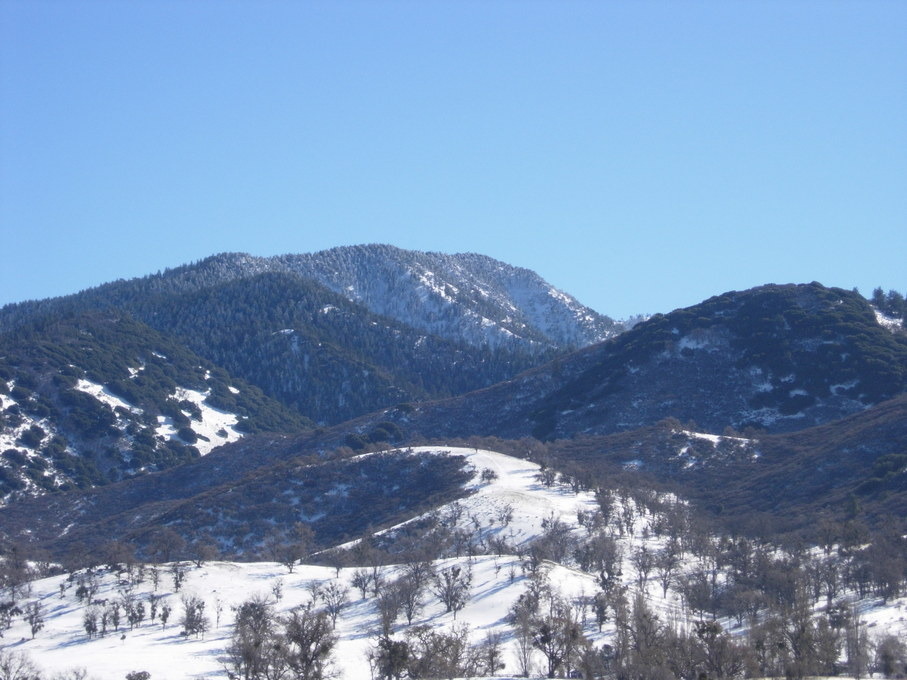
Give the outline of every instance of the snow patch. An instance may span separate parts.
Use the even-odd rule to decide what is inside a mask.
[[[889,316],[877,309],[874,309],[875,316],[878,323],[885,328],[892,332],[903,329],[902,320],[898,318]]]
[[[106,405],[114,411],[118,408],[122,408],[134,414],[141,414],[143,411],[110,392],[105,386],[84,379],[80,379],[74,388],[88,394]]]
[[[219,446],[238,440],[244,435],[235,428],[239,421],[239,417],[235,414],[216,409],[205,402],[210,391],[203,392],[178,387],[170,397],[178,401],[188,401],[197,406],[201,414],[200,420],[191,419],[189,427],[194,431],[198,439],[193,445],[201,455],[206,455]],[[158,416],[158,426],[155,433],[164,439],[171,440],[177,438],[177,430],[171,418],[163,416]],[[190,416],[190,412],[184,411],[185,416]]]

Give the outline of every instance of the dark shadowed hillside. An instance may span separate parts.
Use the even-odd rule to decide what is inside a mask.
[[[754,427],[772,432],[792,431],[839,419],[903,392],[907,378],[907,335],[881,327],[870,304],[857,293],[814,284],[769,286],[721,295],[695,306],[654,317],[610,341],[581,350],[490,388],[452,399],[423,405],[404,413],[393,409],[371,418],[394,421],[405,430],[443,436],[489,435],[551,439],[635,429],[672,417],[708,432]]]

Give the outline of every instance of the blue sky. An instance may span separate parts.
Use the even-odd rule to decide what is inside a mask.
[[[0,303],[65,294],[115,279],[139,276],[229,250],[269,255],[379,242],[420,250],[483,253],[532,270],[600,312],[619,317],[684,307],[721,292],[768,283],[819,281],[831,286],[907,290],[907,3],[896,1],[603,2],[555,1],[310,2],[3,0],[0,14]]]

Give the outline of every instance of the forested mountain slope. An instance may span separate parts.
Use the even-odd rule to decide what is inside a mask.
[[[450,396],[494,384],[560,353],[617,334],[623,327],[551,287],[534,273],[478,255],[440,255],[375,245],[333,249],[315,254],[262,258],[241,254],[225,254],[144,278],[114,282],[67,297],[9,305],[0,310],[0,345],[6,332],[36,320],[52,320],[91,310],[115,309],[128,314],[245,380],[316,422],[332,424],[396,403]]]
[[[693,307],[655,316],[610,341],[583,349],[495,386],[453,399],[425,404],[404,413],[393,409],[371,416],[371,420],[393,420],[405,431],[431,432],[438,436],[495,435],[505,437],[567,438],[582,434],[601,434],[643,427],[670,416],[684,422],[695,421],[704,432],[722,432],[727,426],[741,430],[750,426],[772,432],[794,431],[837,419],[898,395],[907,387],[907,336],[881,326],[871,305],[857,293],[814,284],[772,285],[717,296]],[[359,425],[368,429],[369,419]]]
[[[196,458],[217,446],[257,431],[294,432],[306,429],[308,421],[243,380],[234,377],[172,339],[113,309],[24,324],[2,335],[0,359],[0,498],[93,486],[162,469]]]

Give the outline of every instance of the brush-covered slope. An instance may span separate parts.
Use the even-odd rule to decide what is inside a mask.
[[[812,285],[771,285],[714,297],[698,305],[651,318],[614,339],[564,357],[494,387],[403,413],[391,410],[371,418],[394,419],[401,428],[444,436],[489,435],[550,439],[637,429],[671,416],[683,422],[695,421],[704,432],[720,432],[729,426],[740,429],[752,426],[774,432],[792,431],[835,420],[895,396],[907,387],[907,337],[880,326],[870,305],[858,293]]]
[[[712,434],[695,431],[673,419],[666,419],[653,426],[610,434],[552,442],[544,446],[554,465],[577,476],[592,479],[622,479],[665,485],[726,525],[758,535],[780,535],[795,531],[812,537],[821,520],[840,522],[856,521],[876,529],[900,522],[907,514],[907,395],[900,396],[843,418],[800,431],[774,434],[753,430]]]
[[[556,289],[533,272],[478,254],[447,254],[406,250],[376,244],[335,248],[317,253],[286,255],[268,258],[239,253],[225,253],[141,279],[113,282],[74,296],[10,305],[0,311],[0,328],[13,326],[24,319],[70,304],[105,305],[129,305],[133,300],[153,295],[199,291],[228,282],[247,279],[265,273],[281,273],[317,282],[350,301],[358,303],[374,314],[391,318],[424,333],[477,346],[491,345],[536,352],[556,348],[575,348],[601,341],[623,330],[621,324],[580,304],[572,297]]]
[[[461,457],[417,455],[399,452],[324,459],[289,455],[279,442],[255,438],[223,448],[203,460],[119,484],[22,501],[0,510],[0,522],[5,538],[45,549],[56,557],[80,560],[103,554],[109,542],[122,542],[144,557],[153,558],[162,531],[179,536],[179,547],[166,557],[192,558],[201,543],[215,544],[218,553],[244,559],[271,557],[269,546],[292,544],[297,526],[304,525],[312,531],[311,546],[328,547],[362,534],[368,528],[392,524],[468,493],[464,487],[471,478]]]
[[[297,432],[306,427],[306,420],[279,403],[264,396],[259,389],[233,376],[169,338],[121,313],[108,310],[25,324],[0,336],[0,498],[95,486],[159,470],[199,457],[218,446],[257,431]]]

